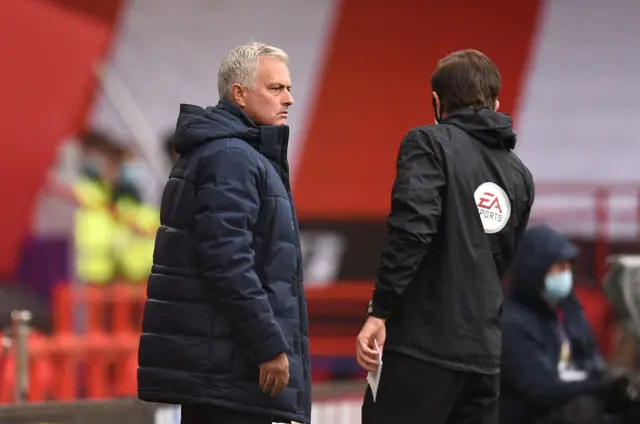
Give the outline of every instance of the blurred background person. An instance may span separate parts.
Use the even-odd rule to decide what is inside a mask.
[[[117,181],[113,195],[113,207],[118,233],[115,240],[115,252],[119,267],[119,276],[126,281],[138,283],[145,283],[149,275],[152,263],[155,234],[160,224],[159,208],[155,205],[148,202],[141,194],[148,188],[150,178],[148,166],[135,152],[129,149],[123,155],[119,164]]]
[[[603,423],[632,423],[624,419],[631,405],[629,395],[630,382],[627,376],[615,376],[611,374],[597,346],[580,304],[573,292],[573,263],[578,255],[578,248],[566,238],[548,226],[535,226],[525,233],[513,269],[513,276],[509,288],[509,296],[502,315],[503,345],[500,400],[500,424],[547,424],[573,423],[578,424]]]
[[[141,193],[145,189],[146,166],[131,149],[126,148],[105,134],[95,131],[88,131],[80,136],[82,170],[74,186],[74,192],[79,206],[76,211],[75,220],[76,259],[77,275],[81,281],[97,284],[105,284],[119,278],[134,282],[145,281],[150,271],[153,252],[153,241],[159,222],[158,208],[143,201]]]
[[[105,284],[110,282],[117,276],[117,265],[114,248],[114,240],[118,237],[117,230],[117,221],[112,212],[112,208],[118,182],[120,164],[125,153],[124,149],[117,145],[105,134],[94,131],[86,131],[79,136],[81,151],[81,172],[73,187],[73,191],[78,205],[75,214],[75,233],[76,271],[78,278],[84,282],[99,284]],[[138,196],[136,190],[133,195]]]

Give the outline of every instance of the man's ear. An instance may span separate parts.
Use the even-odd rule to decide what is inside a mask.
[[[495,102],[494,111],[498,112],[497,111],[499,110],[500,103],[498,99],[497,98]]]
[[[245,88],[241,85],[237,83],[232,85],[230,96],[230,100],[235,104],[242,108],[246,107],[246,92]]]
[[[434,91],[432,91],[432,105],[433,105],[436,122],[442,119],[441,106],[440,100],[438,94]]]

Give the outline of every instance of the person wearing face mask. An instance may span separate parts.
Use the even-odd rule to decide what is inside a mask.
[[[626,395],[628,380],[625,376],[611,376],[599,351],[581,306],[573,291],[572,263],[578,254],[576,246],[549,226],[537,226],[526,230],[513,266],[508,299],[505,303],[502,319],[503,336],[500,403],[500,424],[603,423],[607,413],[621,413],[628,400]]]
[[[510,117],[498,111],[501,77],[495,64],[484,54],[475,50],[462,50],[450,54],[439,61],[431,78],[432,97],[437,124],[418,127],[408,131],[400,145],[397,161],[397,173],[391,196],[387,243],[383,251],[366,322],[356,340],[356,359],[368,372],[377,371],[380,358],[384,363],[375,397],[371,388],[367,389],[362,407],[363,423],[380,423],[493,424],[497,423],[501,337],[499,319],[502,302],[501,280],[509,268],[527,224],[534,197],[534,185],[531,173],[514,152],[516,137]]]
[[[119,174],[113,196],[113,203],[117,226],[117,233],[115,253],[120,276],[130,283],[145,283],[150,273],[152,262],[155,235],[159,225],[159,209],[144,201],[141,194],[141,189],[148,185],[148,179],[146,165],[129,150],[124,156],[119,167]]]
[[[118,164],[123,154],[123,149],[116,144],[108,135],[95,131],[84,131],[79,137],[83,161],[79,177],[73,184],[73,191],[77,205],[74,218],[75,269],[77,278],[82,282],[97,284],[108,284],[117,276],[117,267],[113,252],[114,242],[117,232],[117,226],[112,211],[113,191],[118,172]]]

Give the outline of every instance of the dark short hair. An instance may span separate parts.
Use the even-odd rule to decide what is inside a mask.
[[[80,143],[83,149],[89,150],[94,149],[100,151],[114,161],[119,161],[123,159],[129,151],[124,147],[115,141],[116,140],[107,134],[96,130],[89,129],[80,132],[79,137]]]
[[[484,54],[476,50],[468,50],[457,51],[446,56],[439,61],[431,78],[432,90],[438,94],[441,104],[442,112],[450,112],[464,108],[493,108],[497,99],[501,86],[501,77],[495,64]]]

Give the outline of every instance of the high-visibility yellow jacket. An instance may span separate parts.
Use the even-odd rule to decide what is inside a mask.
[[[146,283],[151,270],[156,232],[159,226],[159,210],[147,204],[140,202],[130,196],[124,196],[117,200],[115,206],[117,221],[116,257],[120,273],[125,280],[135,283]]]
[[[115,275],[116,265],[113,254],[114,218],[111,209],[111,192],[102,182],[86,177],[81,177],[74,186],[74,193],[79,204],[75,213],[74,232],[76,275],[83,282],[101,284],[105,284],[111,281]]]

